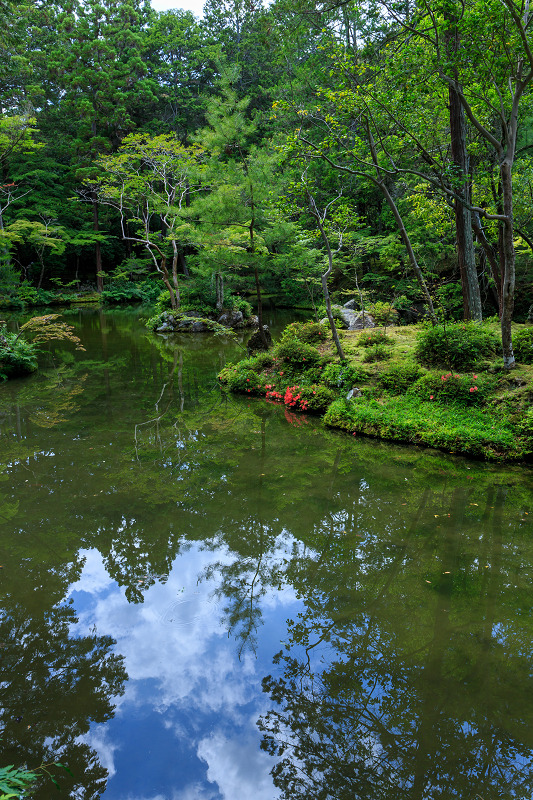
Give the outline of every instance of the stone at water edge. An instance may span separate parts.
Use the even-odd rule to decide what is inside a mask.
[[[227,310],[223,311],[217,319],[217,322],[227,327],[242,327],[244,324],[244,319],[242,311]]]
[[[272,343],[272,338],[271,334],[267,325],[263,325],[263,329],[267,343],[266,349],[259,330],[256,331],[250,338],[248,342],[247,347],[249,351],[264,350],[268,350]]]

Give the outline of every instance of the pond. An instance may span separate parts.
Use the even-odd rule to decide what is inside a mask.
[[[64,797],[114,800],[371,799],[531,798],[533,783],[532,573],[533,485],[528,467],[500,468],[418,448],[398,447],[328,431],[321,422],[264,401],[221,394],[216,371],[243,353],[238,343],[208,335],[163,337],[147,332],[137,311],[83,311],[65,316],[81,338],[87,352],[58,347],[45,354],[40,374],[0,386],[1,692],[2,765],[65,764],[72,773],[50,766]],[[33,797],[43,800],[56,792],[46,776]]]

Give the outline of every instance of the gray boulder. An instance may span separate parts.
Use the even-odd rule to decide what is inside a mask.
[[[358,307],[359,303],[356,299],[351,299],[351,300],[344,304],[343,308],[346,308],[350,310],[354,310]]]

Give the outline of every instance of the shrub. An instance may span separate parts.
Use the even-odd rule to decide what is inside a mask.
[[[533,363],[533,327],[519,330],[513,336],[513,349],[516,360],[527,365]]]
[[[420,377],[408,392],[424,400],[431,400],[435,402],[465,406],[479,406],[485,403],[490,392],[495,387],[496,379],[491,377],[480,378],[476,375],[462,375],[449,373],[433,372]]]
[[[272,400],[283,403],[288,407],[306,412],[317,413],[323,413],[336,397],[333,391],[324,386],[314,384],[310,386],[305,386],[297,385],[287,386],[284,391],[276,390],[274,387],[267,384],[266,398]]]
[[[428,366],[445,367],[451,370],[466,371],[475,368],[480,359],[494,356],[501,347],[501,343],[498,336],[492,331],[486,327],[477,323],[453,323],[448,325],[438,325],[424,330],[418,334],[415,356],[419,362]]]
[[[344,328],[348,327],[342,315],[340,307],[336,305],[332,305],[332,317],[336,323],[336,327]],[[325,303],[317,308],[317,314],[320,319],[326,319],[327,324],[327,311]]]
[[[392,344],[394,343],[394,339],[386,334],[385,332],[377,329],[371,329],[360,334],[357,340],[357,346],[370,347],[377,345]]]
[[[249,368],[246,362],[240,362],[239,364],[226,367],[220,372],[218,377],[220,382],[225,385],[231,391],[246,394],[246,393],[254,395],[263,393],[263,383],[260,377],[254,370]]]
[[[34,345],[21,338],[17,338],[17,334],[4,330],[0,330],[0,379],[5,379],[29,374],[37,369],[37,364],[36,349]]]
[[[249,359],[251,367],[259,372],[263,370],[272,366],[274,362],[273,355],[269,352],[261,352],[256,355],[253,358]]]
[[[276,345],[274,349],[274,354],[291,366],[303,369],[316,366],[321,362],[321,355],[317,348],[311,345],[294,338],[287,338]]]
[[[389,303],[378,301],[372,303],[365,307],[365,312],[371,315],[377,324],[382,326],[389,325],[396,325],[399,319],[399,315],[396,309]]]
[[[388,348],[381,344],[375,344],[374,346],[368,347],[363,357],[363,362],[367,363],[371,363],[390,359],[392,356],[392,351]]]
[[[306,343],[314,343],[326,341],[328,328],[320,323],[310,322],[305,323],[299,322],[295,322],[288,325],[284,330],[282,336],[282,341],[292,338],[294,338]]]
[[[135,302],[143,301],[144,297],[142,290],[135,284],[126,280],[118,280],[110,283],[107,288],[101,292],[101,298],[103,302],[107,304]]]
[[[355,366],[345,363],[329,363],[324,369],[322,375],[323,382],[329,387],[346,388],[353,386],[355,383],[364,381],[368,378],[368,374],[364,368],[359,366]]]
[[[376,381],[378,387],[392,395],[402,394],[414,383],[420,378],[422,371],[419,366],[415,364],[408,363],[404,364],[393,365],[379,374]]]
[[[241,297],[233,295],[226,296],[224,305],[229,309],[236,311],[241,311],[243,315],[244,319],[249,319],[252,315],[253,311],[253,307],[248,301]]]

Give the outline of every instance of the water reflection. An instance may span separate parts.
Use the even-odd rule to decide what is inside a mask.
[[[425,451],[353,440],[325,430],[314,418],[286,418],[283,409],[254,400],[222,396],[214,376],[229,355],[239,356],[232,343],[204,337],[154,338],[126,314],[83,314],[76,323],[87,352],[72,359],[67,350],[50,350],[48,372],[0,388],[0,529],[6,629],[0,641],[10,642],[8,677],[1,686],[6,730],[2,763],[66,760],[77,779],[63,790],[72,797],[96,797],[105,790],[108,800],[234,800],[238,798],[375,798],[530,797],[533,699],[529,662],[531,639],[531,488],[526,469],[505,470]],[[18,712],[26,693],[36,707],[29,721]],[[260,751],[259,718],[267,752]]]
[[[283,798],[443,798],[530,797],[533,782],[531,701],[533,686],[527,642],[531,642],[531,621],[516,612],[523,604],[526,585],[517,570],[516,549],[524,544],[504,525],[506,489],[489,486],[476,526],[467,518],[472,496],[460,488],[438,495],[440,528],[433,533],[426,513],[438,498],[426,491],[401,542],[370,536],[354,561],[352,542],[338,538],[335,559],[315,559],[312,581],[300,573],[298,588],[307,608],[289,625],[287,644],[275,660],[284,674],[266,677],[262,686],[277,705],[260,719],[264,748],[279,759],[272,773]]]

